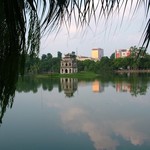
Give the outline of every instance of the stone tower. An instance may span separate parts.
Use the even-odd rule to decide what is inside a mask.
[[[69,53],[65,55],[66,56],[62,58],[60,66],[60,74],[66,74],[77,73],[78,72],[77,65],[76,56],[74,52],[70,53],[72,54]]]

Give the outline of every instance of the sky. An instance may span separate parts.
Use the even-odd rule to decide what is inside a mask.
[[[68,32],[65,26],[62,26],[59,32],[55,31],[48,34],[42,37],[41,42],[40,54],[39,55],[50,53],[55,57],[57,56],[57,52],[60,51],[63,55],[69,53],[73,52],[72,51],[76,52],[77,55],[82,56],[86,56],[91,57],[91,50],[94,48],[100,48],[104,49],[104,56],[106,56],[110,57],[112,53],[114,53],[116,49],[127,49],[131,47],[131,46],[135,46],[139,47],[143,44],[142,43],[141,37],[147,22],[145,16],[144,7],[142,6],[138,9],[136,13],[133,15],[133,11],[129,13],[130,8],[129,4],[123,17],[123,15],[123,10],[120,11],[119,15],[114,13],[107,21],[103,18],[100,19],[99,22],[95,23],[94,19],[95,18],[91,19],[89,26],[85,26],[84,28],[77,28],[73,20]],[[133,9],[136,3],[136,0],[135,0],[133,5]],[[150,53],[149,48],[146,52]],[[97,15],[98,17],[98,13],[97,11]]]

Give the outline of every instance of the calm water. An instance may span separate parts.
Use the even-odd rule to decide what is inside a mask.
[[[16,92],[12,108],[8,106],[4,114],[0,128],[0,150],[77,150],[150,150],[150,75],[123,75],[117,76],[102,77],[98,79],[90,80],[82,80],[63,78],[59,80],[26,78],[23,82],[19,82]]]

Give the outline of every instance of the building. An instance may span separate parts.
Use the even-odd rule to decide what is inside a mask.
[[[115,53],[115,58],[123,58],[127,57],[131,55],[131,53],[130,49],[119,49],[121,50],[116,50]]]
[[[78,72],[77,65],[76,56],[74,52],[73,51],[70,55],[70,53],[66,54],[64,58],[62,58],[60,66],[60,73],[63,74],[77,73]]]
[[[93,59],[91,57],[83,56],[77,56],[76,59],[80,61],[91,60]]]
[[[92,51],[92,59],[96,61],[101,60],[101,59],[104,55],[104,53],[103,49],[99,48],[93,48]]]

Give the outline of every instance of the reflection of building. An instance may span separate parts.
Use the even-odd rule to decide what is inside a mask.
[[[129,49],[119,49],[121,50],[116,50],[115,53],[115,58],[122,58],[130,56],[131,52]]]
[[[66,54],[64,58],[62,59],[60,67],[60,73],[62,74],[77,73],[78,70],[77,67],[76,57],[74,52],[70,53],[72,54]]]
[[[100,84],[100,81],[96,80],[92,83],[92,91],[95,92],[100,92],[104,91],[104,87]]]
[[[132,84],[123,82],[121,83],[116,83],[116,91],[119,92],[131,92],[131,85]]]
[[[74,92],[77,90],[77,86],[78,80],[73,78],[61,78],[60,81],[61,85],[61,89],[64,90],[65,95],[68,97],[72,97]]]
[[[99,48],[96,48],[92,49],[92,59],[97,60],[95,61],[100,60],[102,59],[100,58],[102,58],[104,54],[103,49]]]

